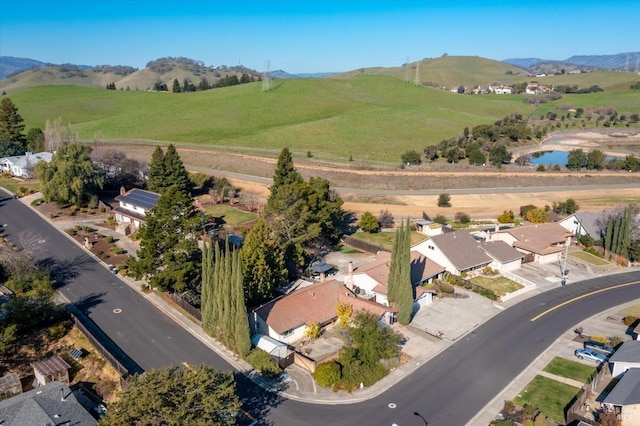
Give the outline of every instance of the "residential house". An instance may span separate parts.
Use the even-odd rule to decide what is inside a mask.
[[[629,369],[634,368],[640,369],[640,341],[636,340],[630,340],[624,342],[609,359],[609,364],[611,369],[612,377],[616,378]]]
[[[160,194],[153,192],[135,188],[125,192],[123,188],[115,200],[119,202],[119,206],[114,209],[115,220],[118,224],[118,229],[121,233],[126,234],[137,231],[141,224],[146,223],[146,213],[157,204]]]
[[[463,230],[453,232],[435,236],[414,246],[413,249],[444,267],[446,271],[459,276],[465,273],[471,273],[479,271],[488,266],[500,271],[511,271],[520,267],[523,256],[511,247],[505,243],[494,244],[494,242],[486,242],[478,241],[468,232]]]
[[[490,85],[489,84],[488,90],[490,93],[499,94],[512,94],[512,87],[501,85],[494,86]]]
[[[640,368],[629,368],[608,395],[604,398],[603,402],[607,409],[612,410],[617,414],[617,418],[621,420],[620,426],[640,426]]]
[[[572,233],[556,222],[510,228],[489,234],[489,241],[503,241],[510,245],[525,255],[524,262],[533,261],[543,264],[553,263],[560,260],[566,245],[570,243]]]
[[[391,253],[386,251],[379,251],[375,260],[352,271],[352,264],[349,265],[349,271],[344,283],[358,296],[388,307],[389,303],[387,298],[389,273],[391,261]],[[424,306],[432,303],[434,290],[425,289],[422,285],[431,282],[435,279],[440,278],[445,271],[444,267],[429,259],[418,251],[411,251],[411,282],[415,289],[415,301]]]
[[[595,240],[602,238],[603,224],[606,228],[607,215],[606,212],[581,212],[572,214],[557,222],[562,226],[573,234],[577,238],[584,235],[590,235]]]
[[[373,313],[378,316],[389,318],[393,310],[378,304],[359,298],[339,281],[332,280],[330,281],[316,283],[277,298],[253,310],[250,315],[250,324],[253,334],[259,334],[266,335],[278,341],[290,344],[300,341],[304,336],[310,324],[316,323],[322,327],[330,324],[337,319],[336,307],[343,302],[351,305],[353,314],[363,309]]]
[[[0,402],[0,425],[72,425],[81,426],[94,425],[98,423],[87,410],[81,404],[67,384],[54,381],[48,384],[10,398]]]
[[[52,158],[53,154],[49,152],[42,152],[34,154],[30,152],[26,152],[25,155],[5,157],[0,159],[0,173],[7,173],[17,177],[28,179],[33,177],[35,172],[35,167],[38,162],[43,161],[50,162]]]
[[[415,223],[417,231],[421,233],[430,237],[437,235],[443,234],[443,228],[442,224],[433,222],[428,220],[420,220]]]

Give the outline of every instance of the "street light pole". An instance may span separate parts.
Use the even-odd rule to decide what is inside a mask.
[[[571,236],[568,236],[565,245],[564,262],[561,271],[561,284],[562,286],[566,285],[566,279],[569,271],[566,269],[567,264],[568,250],[571,243]]]

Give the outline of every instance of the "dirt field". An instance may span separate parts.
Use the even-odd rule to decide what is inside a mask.
[[[345,210],[359,214],[368,211],[377,214],[385,208],[397,217],[422,217],[422,211],[432,215],[443,214],[450,218],[457,212],[465,212],[475,220],[493,219],[506,210],[518,211],[521,205],[533,204],[540,207],[573,198],[578,202],[581,211],[597,211],[618,206],[623,203],[640,202],[640,173],[631,173],[610,171],[556,172],[536,172],[534,166],[505,165],[501,171],[494,168],[465,165],[451,165],[440,162],[407,167],[373,164],[361,158],[347,164],[334,164],[301,157],[294,157],[295,168],[307,179],[311,176],[327,178],[345,202]],[[260,157],[248,154],[205,149],[177,148],[188,169],[225,177],[244,192],[265,199],[269,196],[267,179],[272,177],[277,158]],[[579,147],[586,149],[600,148],[608,152],[608,145],[640,145],[640,135],[635,131],[623,138],[620,134],[625,129],[612,130],[560,132],[539,146],[523,148],[519,155],[533,150],[556,149],[570,150]],[[128,146],[126,156],[147,162],[154,146]],[[466,194],[451,193],[452,208],[437,208],[438,193],[466,189]],[[557,191],[537,191],[533,188],[558,188]],[[484,193],[474,193],[471,188],[482,188]],[[603,188],[611,185],[618,185],[619,189]],[[532,188],[530,193],[522,188]]]

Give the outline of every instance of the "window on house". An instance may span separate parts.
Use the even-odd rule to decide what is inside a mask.
[[[287,337],[293,334],[293,329],[289,329],[291,330],[288,330],[282,333],[283,338],[284,337]]]

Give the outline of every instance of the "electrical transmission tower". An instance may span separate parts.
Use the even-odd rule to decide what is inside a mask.
[[[405,73],[404,82],[407,83],[409,82],[409,74],[410,62],[409,64],[410,59],[409,56],[407,56],[405,64]]]
[[[263,76],[262,87],[262,92],[266,92],[270,90],[271,89],[270,80],[270,75],[269,77],[270,71],[270,61],[268,60],[267,59],[265,67],[266,69]]]
[[[421,84],[420,80],[420,76],[419,67],[420,61],[417,61],[416,64],[416,69],[414,81],[414,85],[417,86]]]

